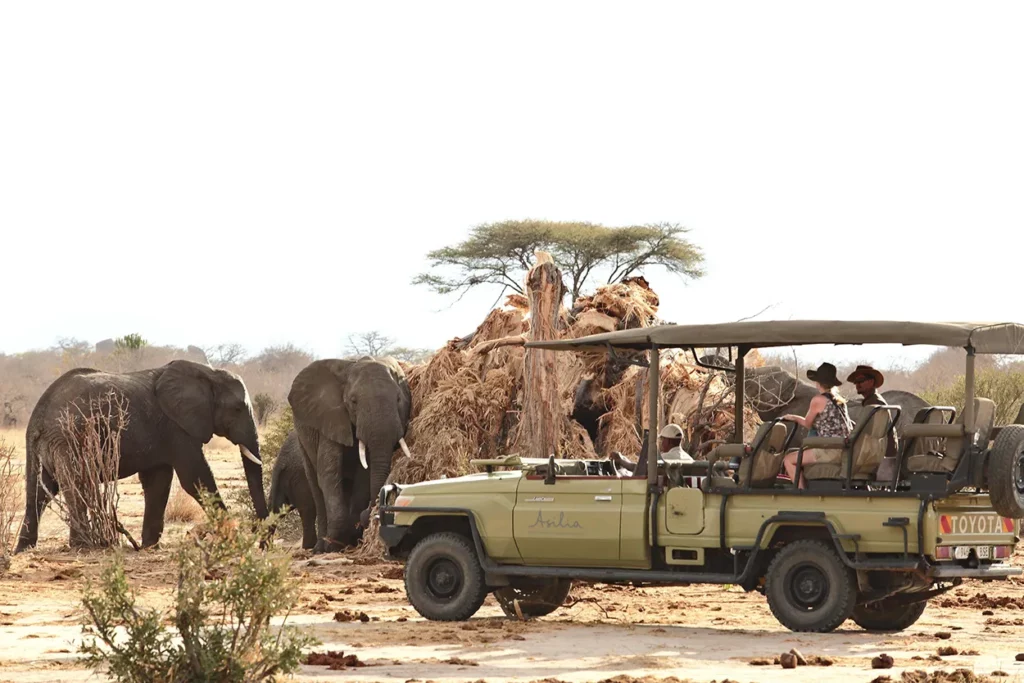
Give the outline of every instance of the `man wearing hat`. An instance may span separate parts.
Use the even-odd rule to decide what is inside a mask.
[[[693,462],[693,458],[680,447],[683,436],[683,430],[678,424],[670,423],[663,428],[659,434],[659,458],[666,462]],[[633,463],[617,452],[612,452],[611,461],[617,466],[634,473],[634,477],[646,476],[646,453],[639,454],[638,463]]]
[[[670,423],[663,428],[659,435],[659,450],[661,458],[666,461],[693,462],[693,458],[687,453],[681,449],[681,443],[683,436],[683,431],[679,425],[674,423]]]
[[[877,389],[884,384],[884,377],[881,372],[868,365],[858,365],[854,371],[848,376],[847,381],[854,384],[857,392],[863,397],[862,405],[866,406],[873,405],[888,405]]]
[[[884,382],[884,376],[880,371],[868,365],[858,365],[854,371],[848,376],[847,381],[854,384],[858,394],[863,397],[862,404],[865,408],[876,405],[888,405],[887,401],[882,397],[878,390]],[[892,478],[896,464],[896,458],[898,451],[898,438],[894,429],[887,437],[887,445],[885,457],[880,465],[876,476],[878,480],[887,481]]]

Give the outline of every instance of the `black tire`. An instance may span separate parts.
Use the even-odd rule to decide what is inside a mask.
[[[996,512],[1005,518],[1014,519],[1024,518],[1024,425],[1007,425],[1001,429],[994,443],[988,458],[988,486],[991,503]]]
[[[420,540],[411,551],[405,566],[405,586],[408,599],[417,612],[428,620],[443,621],[462,621],[468,619],[479,610],[487,595],[487,590],[483,572],[472,544],[464,535],[451,532],[431,534]]]
[[[791,543],[782,548],[771,562],[767,571],[765,595],[772,613],[780,623],[795,632],[831,632],[843,623],[852,614],[856,597],[856,575],[841,560],[832,545],[820,541],[806,540]]]
[[[541,617],[551,613],[558,609],[565,601],[572,587],[572,581],[564,578],[543,579],[501,587],[493,592],[494,597],[505,615],[510,618],[518,618],[513,601],[518,600],[520,609],[525,618]]]
[[[904,630],[917,622],[924,612],[927,606],[927,600],[910,604],[894,604],[888,600],[883,600],[869,606],[864,604],[855,606],[851,618],[856,624],[869,631],[880,632],[895,632]]]

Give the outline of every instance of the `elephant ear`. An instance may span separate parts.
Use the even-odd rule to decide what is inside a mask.
[[[354,445],[351,422],[344,399],[344,388],[347,381],[351,362],[333,359],[326,359],[313,362],[297,374],[292,384],[288,397],[296,422],[306,424],[313,427],[333,441],[349,447]]]
[[[214,404],[213,388],[210,381],[208,368],[189,361],[178,360],[168,363],[156,382],[155,391],[158,404],[166,415],[176,424],[191,436],[205,444],[213,437]]]
[[[411,392],[406,375],[401,366],[393,357],[389,356],[379,360],[387,366],[390,373],[399,388],[399,412],[403,427],[407,427],[411,415],[412,407],[412,399]]]

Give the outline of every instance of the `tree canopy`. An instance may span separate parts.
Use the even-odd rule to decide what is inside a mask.
[[[414,278],[413,283],[426,285],[440,294],[464,293],[476,286],[495,285],[522,294],[524,275],[535,262],[534,252],[538,250],[549,252],[565,276],[574,301],[592,278],[604,277],[606,283],[614,283],[632,275],[638,275],[651,266],[661,266],[669,272],[683,277],[698,278],[704,275],[702,250],[682,236],[690,230],[671,223],[613,227],[584,222],[562,222],[531,220],[514,220],[480,225],[473,228],[468,239],[456,245],[444,247],[428,253],[433,272],[421,273]]]

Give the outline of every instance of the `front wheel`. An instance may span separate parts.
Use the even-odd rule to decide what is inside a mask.
[[[483,571],[470,541],[459,533],[445,532],[427,536],[418,542],[409,555],[405,569],[405,586],[408,599],[417,612],[427,619],[441,621],[460,621],[468,619],[479,610],[487,594]]]
[[[510,618],[518,618],[515,608],[515,601],[519,602],[520,612],[524,618],[539,617],[552,613],[564,603],[571,589],[572,581],[568,579],[557,578],[553,579],[542,579],[532,582],[521,582],[515,585],[504,586],[494,591],[493,594],[504,614]]]
[[[857,605],[852,612],[851,618],[856,624],[869,631],[886,632],[902,631],[917,622],[926,609],[927,601],[908,604],[895,603],[889,598],[869,605]]]
[[[782,548],[772,561],[767,571],[765,592],[770,609],[779,622],[791,630],[799,632],[831,632],[843,623],[852,613],[856,596],[856,579],[854,573],[842,562],[831,544],[808,540],[794,542]]]

